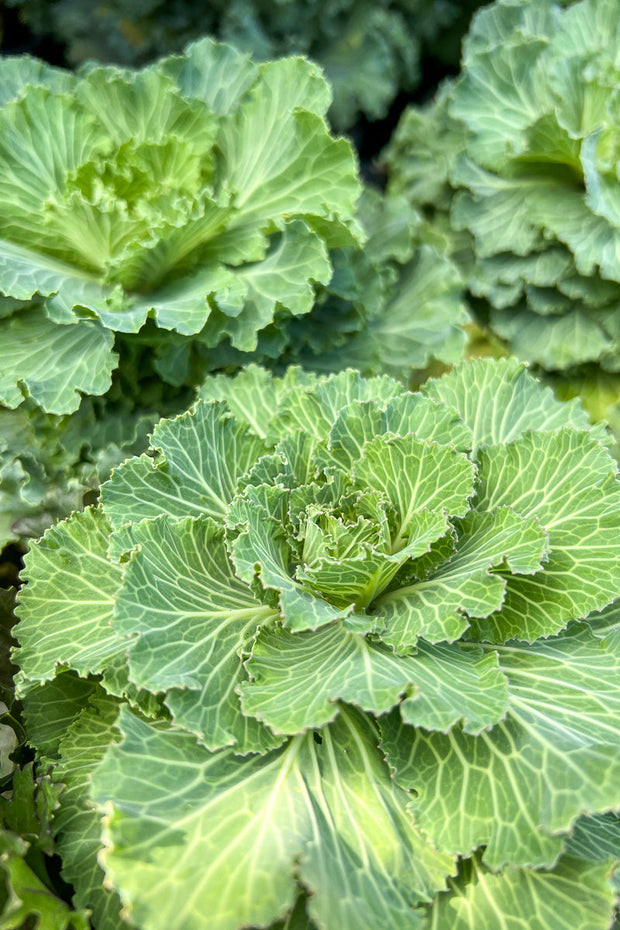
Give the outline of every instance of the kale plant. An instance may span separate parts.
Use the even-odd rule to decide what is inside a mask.
[[[235,378],[209,378],[194,409],[154,428],[151,452],[125,461],[102,488],[101,503],[51,528],[27,555],[26,585],[21,595],[17,685],[37,759],[63,787],[52,826],[78,908],[90,907],[97,930],[119,930],[119,910],[139,930],[231,930],[252,926],[370,930],[473,930],[523,926],[604,930],[612,919],[614,895],[609,879],[618,850],[620,791],[620,627],[614,601],[620,594],[620,565],[614,557],[620,526],[620,482],[601,429],[592,430],[577,403],[560,404],[516,362],[479,360],[409,393],[387,376],[365,379],[353,370],[322,378],[291,369],[280,379],[252,366]]]
[[[607,412],[620,395],[620,331],[617,324],[620,293],[619,105],[620,85],[617,56],[620,22],[616,0],[580,0],[571,4],[552,0],[501,0],[476,14],[464,45],[461,75],[445,85],[428,108],[407,112],[387,151],[392,191],[407,195],[412,203],[423,209],[460,264],[480,318],[505,340],[510,352],[552,373],[565,393],[581,393],[594,415]]]

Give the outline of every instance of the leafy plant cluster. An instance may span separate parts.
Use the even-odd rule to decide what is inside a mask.
[[[152,453],[127,460],[102,488],[101,503],[50,529],[28,554],[20,612],[17,683],[30,738],[62,790],[52,824],[77,907],[93,909],[95,927],[118,927],[119,908],[139,928],[280,926],[392,928],[468,926],[467,908],[475,909],[477,925],[492,926],[498,901],[514,896],[512,919],[538,914],[543,927],[550,904],[580,929],[601,928],[611,919],[610,853],[618,833],[618,733],[620,642],[617,613],[603,610],[620,594],[620,568],[610,556],[620,525],[620,490],[615,463],[578,406],[557,404],[516,362],[478,361],[410,393],[386,376],[365,380],[352,371],[320,378],[292,368],[282,380],[252,366],[235,378],[207,379],[197,406],[175,419],[160,421],[152,436]]]
[[[619,351],[616,265],[620,8],[611,0],[499,0],[476,14],[463,47],[461,72],[437,89],[428,77],[402,118],[377,169],[370,170],[332,130],[385,114],[397,91],[415,86],[420,62],[449,60],[475,2],[330,0],[326,5],[237,0],[224,4],[12,1],[29,24],[62,39],[75,72],[25,56],[0,58],[0,549],[0,675],[0,930],[337,930],[565,930],[617,930],[620,850],[620,617]],[[30,538],[18,605],[14,610],[16,559]]]
[[[450,363],[462,355],[467,314],[461,302],[461,282],[457,268],[418,233],[420,218],[402,198],[384,199],[370,188],[358,205],[360,187],[351,143],[332,137],[324,118],[330,99],[329,88],[316,66],[298,57],[257,65],[228,46],[205,39],[139,72],[96,66],[75,74],[23,57],[0,61],[2,144],[0,168],[0,330],[0,400],[6,407],[0,448],[2,541],[41,533],[51,518],[65,515],[129,453],[158,418],[185,409],[193,398],[192,390],[212,369],[233,370],[252,358],[279,365],[293,360],[328,370],[353,364],[366,371],[423,369],[435,354]],[[417,320],[411,320],[410,303],[419,305]]]

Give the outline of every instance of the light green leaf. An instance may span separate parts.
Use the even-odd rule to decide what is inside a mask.
[[[350,143],[343,139],[334,141],[329,135],[321,113],[329,99],[317,66],[302,59],[289,59],[267,63],[260,68],[261,81],[257,89],[222,126],[218,144],[223,158],[221,171],[226,189],[236,193],[235,205],[239,211],[239,220],[245,223],[251,219],[260,223],[284,212],[290,216],[307,214],[352,216],[355,202],[359,194],[359,183],[355,177],[353,154]]]
[[[221,116],[233,111],[256,78],[258,67],[252,63],[248,55],[242,54],[231,46],[216,42],[208,36],[187,46],[182,55],[174,55],[164,59],[154,66],[161,73],[173,79],[184,96],[199,99],[205,102],[210,110]]]
[[[403,721],[425,729],[445,732],[462,720],[464,732],[475,735],[504,718],[507,708],[508,699],[506,678],[499,667],[496,654],[489,652],[485,653],[475,646],[460,643],[450,644],[442,643],[431,645],[419,639],[414,658],[416,662],[416,683],[420,689],[405,698],[400,707]]]
[[[457,365],[451,373],[427,383],[421,392],[441,403],[454,407],[467,426],[473,431],[473,451],[484,445],[513,442],[527,430],[552,431],[566,426],[585,430],[589,428],[588,416],[576,400],[567,404],[556,401],[550,388],[543,387],[527,372],[526,365],[514,359],[479,359]]]
[[[534,575],[506,579],[506,598],[499,613],[471,624],[474,638],[501,641],[511,638],[530,640],[557,632],[571,620],[603,608],[617,596],[620,582],[620,564],[613,554],[617,546],[617,522],[620,511],[620,488],[616,464],[603,447],[587,433],[566,429],[554,434],[530,433],[509,445],[489,447],[480,451],[479,496],[474,506],[481,511],[508,505],[525,517],[536,517],[549,536],[550,556],[542,571]]]
[[[310,734],[293,738],[284,748],[260,757],[235,757],[228,749],[210,755],[187,733],[153,727],[121,711],[122,744],[111,749],[93,779],[93,796],[110,814],[104,836],[108,844],[103,860],[106,873],[130,907],[129,917],[146,930],[158,927],[233,930],[241,926],[270,924],[291,908],[296,896],[296,878],[313,890],[307,913],[321,925],[333,924],[344,930],[375,930],[379,925],[402,930],[418,925],[413,907],[441,887],[454,866],[451,857],[436,852],[413,826],[405,811],[407,795],[394,785],[376,748],[376,732],[370,721],[350,709],[343,709],[338,720],[322,733],[318,744]]]
[[[243,710],[262,719],[278,732],[295,733],[311,727],[319,727],[334,719],[339,710],[338,699],[382,715],[406,695],[401,708],[404,719],[430,729],[448,730],[463,717],[466,731],[474,733],[497,722],[504,715],[507,704],[506,684],[495,657],[456,646],[430,646],[421,642],[415,655],[399,656],[381,644],[347,631],[338,623],[311,632],[291,633],[283,629],[267,628],[260,633],[246,667],[251,680],[240,685]]]
[[[508,679],[509,707],[506,720],[478,736],[468,736],[456,728],[447,735],[416,730],[401,723],[395,715],[385,721],[383,744],[399,783],[417,792],[411,806],[417,822],[440,848],[466,855],[479,845],[487,845],[483,861],[495,870],[505,864],[542,866],[552,864],[562,848],[566,833],[582,813],[604,811],[620,803],[620,739],[616,722],[620,707],[619,648],[604,647],[588,630],[578,626],[569,633],[527,647],[517,644],[495,647],[501,668]]]
[[[397,517],[396,528],[391,540],[392,552],[398,552],[407,545],[412,528],[409,523],[422,510],[434,510],[461,517],[467,512],[470,498],[473,493],[474,467],[467,457],[451,448],[419,440],[415,436],[393,437],[378,436],[365,444],[361,457],[354,463],[352,471],[354,481],[360,488],[381,491],[395,508]]]
[[[23,92],[25,87],[32,85],[40,85],[54,88],[61,92],[70,92],[75,80],[74,76],[67,70],[51,67],[41,60],[25,55],[4,57],[0,74],[0,104],[2,105],[20,96]]]
[[[115,529],[126,523],[165,514],[175,517],[206,514],[221,519],[235,494],[239,477],[248,471],[266,449],[264,443],[243,424],[231,417],[226,402],[199,402],[189,411],[172,420],[162,420],[153,430],[152,447],[162,453],[158,461],[146,455],[128,460],[113,472],[112,479],[103,486],[101,497],[104,508]]]
[[[453,185],[460,185],[452,200],[450,212],[450,225],[457,231],[470,231],[474,237],[476,256],[483,259],[507,252],[521,258],[544,247],[544,239],[536,218],[542,223],[544,214],[543,205],[559,203],[567,191],[567,185],[561,183],[560,177],[549,182],[548,175],[539,176],[534,173],[524,178],[500,175],[486,170],[464,154],[455,161],[450,177]],[[546,190],[551,182],[551,190]]]
[[[334,463],[349,469],[355,461],[361,457],[365,443],[379,435],[392,434],[403,436],[411,434],[420,439],[426,439],[442,445],[451,445],[459,451],[465,451],[471,448],[471,433],[453,409],[416,393],[403,392],[381,405],[373,401],[360,402],[354,401],[338,413],[330,433],[327,450],[318,449],[319,462]]]
[[[520,930],[527,926],[529,930],[559,930],[569,926],[575,930],[601,930],[608,927],[613,917],[613,895],[607,879],[606,866],[591,864],[566,856],[550,872],[528,868],[516,870],[506,869],[496,875],[476,864],[471,881],[450,883],[452,894],[437,896],[426,930],[501,930]]]
[[[335,619],[344,617],[352,612],[353,605],[341,609],[307,591],[291,574],[291,562],[292,556],[286,531],[280,519],[272,517],[272,510],[243,499],[237,499],[230,510],[228,521],[230,526],[241,530],[231,547],[231,557],[239,577],[250,585],[257,576],[264,588],[277,591],[281,615],[285,623],[291,630],[314,629]],[[275,489],[267,489],[266,497],[285,502],[285,498]]]
[[[473,512],[456,524],[459,540],[456,551],[425,578],[389,592],[376,600],[375,611],[381,619],[380,635],[383,640],[403,652],[414,645],[418,635],[432,642],[456,640],[469,626],[468,618],[490,616],[501,608],[506,594],[507,580],[493,570],[502,567],[508,569],[503,573],[533,573],[539,571],[548,551],[548,535],[535,517],[524,517],[510,507],[504,507],[488,512]]]
[[[303,553],[303,567],[297,567],[296,578],[305,583],[309,588],[329,598],[331,602],[342,607],[354,603],[358,610],[364,609],[388,586],[403,564],[428,552],[435,541],[447,533],[449,526],[446,515],[423,510],[413,514],[408,524],[407,544],[393,553],[388,543],[386,552],[385,540],[378,537],[378,527],[363,517],[358,518],[357,524],[347,525],[331,517],[332,526],[339,525],[344,532],[341,542],[343,555],[329,549],[329,526],[318,525],[316,532],[320,539],[326,533],[327,552],[306,563],[306,559],[310,560],[307,544]],[[370,539],[364,532],[365,528],[369,530]],[[387,535],[387,521],[383,515]]]
[[[97,688],[94,681],[80,678],[71,671],[60,671],[56,677],[25,693],[21,699],[29,740],[36,751],[38,760],[50,764],[58,760],[60,740]]]
[[[326,439],[339,412],[355,400],[381,402],[402,393],[402,385],[387,376],[364,379],[356,371],[345,371],[317,381],[302,390],[294,387],[282,397],[276,416],[271,421],[268,433],[268,441],[276,442],[289,432],[299,428],[320,440]]]
[[[541,316],[520,306],[519,310],[494,311],[491,316],[493,328],[503,338],[509,340],[512,352],[519,357],[553,371],[574,367],[578,363],[597,361],[607,352],[612,350],[614,343],[604,329],[591,314],[572,307],[569,311],[558,317]]]
[[[589,862],[604,862],[611,858],[619,859],[620,855],[620,815],[610,812],[602,814],[580,817],[576,822],[572,833],[566,845],[567,854]]]
[[[286,223],[279,240],[262,261],[231,271],[234,288],[243,298],[229,319],[218,318],[212,328],[209,322],[202,336],[209,345],[216,346],[224,334],[229,335],[233,346],[242,351],[251,352],[256,349],[259,331],[272,322],[277,307],[285,308],[294,317],[311,311],[315,298],[315,283],[327,284],[332,274],[332,268],[324,242],[302,221]],[[227,314],[226,297],[214,288],[213,299],[220,310]]]
[[[25,396],[29,396],[48,412],[57,414],[74,412],[79,405],[81,397],[79,392],[100,395],[110,388],[111,373],[117,364],[118,356],[112,351],[113,335],[94,322],[82,321],[72,325],[60,325],[48,319],[35,308],[18,311],[3,327],[3,338],[0,347],[0,402],[9,407],[16,407],[21,404]]]
[[[249,652],[252,639],[259,627],[278,614],[258,601],[249,588],[235,576],[224,542],[224,530],[207,517],[174,521],[164,516],[138,524],[133,538],[139,548],[126,567],[123,585],[118,594],[113,626],[119,636],[132,637],[128,649],[130,680],[137,686],[154,692],[167,691],[166,703],[178,723],[194,732],[210,750],[245,740],[242,751],[278,744],[255,721],[242,719],[235,687],[244,677],[242,655]]]
[[[553,103],[546,79],[541,55],[547,44],[545,35],[525,35],[516,32],[501,46],[501,55],[495,47],[488,50],[478,49],[463,60],[466,65],[460,81],[456,85],[450,104],[450,116],[463,121],[474,134],[469,146],[479,164],[493,168],[526,150],[526,130],[551,108]]]
[[[49,317],[61,323],[71,323],[77,318],[72,308],[76,305],[100,316],[116,320],[114,308],[120,305],[120,294],[117,288],[98,284],[95,276],[87,271],[77,269],[57,258],[36,253],[33,249],[16,244],[6,239],[0,239],[0,286],[3,292],[21,300],[29,300],[37,293],[47,298],[46,305]],[[120,330],[125,319],[130,331],[138,329],[144,321],[145,314],[141,312],[133,313],[129,310],[125,315],[118,314],[118,325],[111,327]],[[62,294],[57,293],[62,287]]]
[[[256,435],[266,440],[269,424],[276,411],[281,398],[293,388],[299,390],[316,382],[315,376],[299,368],[289,367],[282,378],[275,377],[264,368],[252,364],[245,367],[234,377],[222,374],[208,377],[199,388],[198,397],[204,400],[222,400],[226,401],[236,419],[246,423]]]
[[[100,510],[89,508],[48,530],[25,557],[25,577],[28,582],[20,596],[18,636],[21,647],[16,653],[21,669],[16,685],[23,694],[36,683],[51,680],[61,665],[73,669],[82,675],[100,672],[113,656],[123,652],[124,642],[113,630],[110,623],[115,600],[121,581],[121,569],[106,558],[110,525]]]

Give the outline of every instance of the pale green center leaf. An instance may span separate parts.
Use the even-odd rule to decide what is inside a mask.
[[[510,573],[534,573],[545,567],[548,550],[548,536],[535,517],[524,517],[505,505],[489,512],[472,512],[455,526],[459,537],[455,552],[448,555],[444,563],[430,569],[429,575],[388,592],[377,599],[373,609],[382,620],[381,638],[403,652],[414,645],[418,635],[432,642],[454,641],[466,630],[472,617],[487,617],[500,609],[504,601],[507,583],[503,575],[510,577]],[[499,568],[506,568],[502,575],[496,573]]]

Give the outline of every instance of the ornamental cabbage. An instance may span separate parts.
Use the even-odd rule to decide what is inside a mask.
[[[481,319],[506,341],[512,353],[549,371],[564,372],[577,383],[597,376],[596,365],[601,367],[607,392],[613,383],[617,398],[620,349],[617,308],[620,297],[620,208],[618,172],[620,77],[617,58],[620,24],[616,0],[583,0],[570,4],[549,0],[501,0],[476,15],[464,44],[461,76],[445,85],[431,107],[407,112],[386,155],[392,172],[391,187],[427,209],[428,215],[452,241],[452,249],[462,268]],[[584,394],[593,411],[602,404],[591,391]]]
[[[279,379],[252,365],[236,378],[208,378],[193,409],[154,428],[151,452],[125,461],[102,488],[101,503],[51,528],[26,556],[26,585],[21,595],[17,687],[38,759],[64,787],[53,827],[77,908],[91,908],[96,930],[119,930],[119,909],[139,930],[231,930],[251,926],[373,930],[493,928],[500,912],[508,925],[603,930],[612,918],[613,892],[608,880],[617,849],[620,796],[620,626],[614,600],[620,596],[620,564],[613,557],[620,527],[620,481],[602,429],[591,430],[577,402],[559,404],[516,361],[479,360],[409,393],[387,376],[365,379],[353,370],[322,378],[292,368]]]
[[[302,58],[283,59],[258,66],[230,47],[205,39],[141,72],[94,66],[74,75],[23,57],[0,61],[0,291],[13,300],[2,307],[3,353],[2,402],[16,407],[27,392],[51,414],[75,411],[81,393],[103,394],[118,360],[112,344],[115,333],[148,335],[161,330],[198,337],[212,350],[226,339],[243,352],[255,350],[258,332],[273,321],[275,315],[302,315],[312,308],[315,284],[331,279],[330,248],[357,244],[361,234],[353,215],[359,187],[351,144],[329,134],[324,118],[331,92],[317,67]],[[34,341],[38,351],[24,356],[23,345]]]

